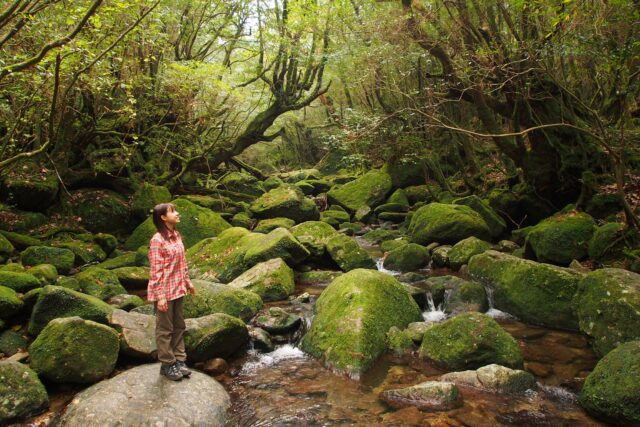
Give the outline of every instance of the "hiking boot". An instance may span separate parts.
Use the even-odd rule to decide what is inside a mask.
[[[160,374],[173,381],[177,381],[182,380],[183,376],[178,367],[176,362],[175,364],[169,365],[162,364],[160,370]]]
[[[189,377],[191,374],[191,370],[189,369],[184,361],[177,360],[176,363],[176,365],[179,371],[183,376],[184,377]]]

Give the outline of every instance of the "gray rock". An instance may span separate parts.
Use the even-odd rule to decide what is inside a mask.
[[[498,393],[521,394],[528,390],[537,388],[535,377],[531,374],[525,371],[512,369],[496,364],[491,364],[480,368],[476,370],[471,370],[447,373],[440,377],[440,381],[452,382],[461,385],[465,385]]]
[[[411,322],[407,327],[406,331],[409,337],[417,344],[421,343],[425,332],[435,324],[432,322]]]
[[[120,351],[124,354],[142,359],[153,360],[157,349],[155,339],[155,316],[151,315],[124,311],[116,308],[109,316],[109,324],[119,332],[120,344]]]
[[[271,307],[268,312],[268,314],[259,315],[256,320],[256,325],[270,333],[279,334],[286,333],[299,327],[301,323],[301,317],[287,312],[279,307]]]
[[[408,388],[387,390],[381,393],[380,398],[395,408],[414,407],[424,411],[445,411],[461,407],[463,403],[462,396],[454,383],[448,382],[428,381]]]
[[[217,357],[226,357],[231,355],[241,347],[248,343],[249,339],[247,328],[243,321],[235,317],[221,313],[217,313],[194,319],[186,319],[186,329],[184,337],[186,350],[188,356],[188,360],[192,362],[199,362],[208,360]]]
[[[248,327],[249,334],[251,341],[255,347],[264,351],[269,352],[274,351],[275,347],[268,332],[263,329],[256,327]]]
[[[26,366],[18,362],[4,361],[0,363],[0,426],[11,421],[17,421],[21,418],[37,414],[48,407],[48,396],[46,391],[35,372],[30,369]]]
[[[433,249],[432,256],[433,265],[436,267],[444,267],[448,265],[449,262],[448,253],[453,248],[449,245],[443,245]]]
[[[226,413],[230,403],[230,397],[221,385],[214,379],[197,371],[193,372],[189,380],[173,382],[159,375],[159,364],[147,364],[129,370],[111,379],[98,383],[75,396],[60,419],[58,425],[62,427],[85,427],[91,425],[127,427],[188,426],[211,427],[224,426]]]

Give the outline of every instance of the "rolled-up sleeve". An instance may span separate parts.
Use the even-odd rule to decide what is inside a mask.
[[[163,248],[161,242],[155,238],[150,241],[149,253],[150,271],[147,292],[147,299],[150,301],[157,301],[162,299],[166,299],[167,290],[165,289],[166,285],[163,279],[163,267],[164,263]]]

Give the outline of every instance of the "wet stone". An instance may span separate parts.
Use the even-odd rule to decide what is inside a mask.
[[[413,406],[424,411],[444,411],[457,408],[462,406],[462,396],[454,383],[448,382],[428,381],[411,387],[400,389],[388,390],[381,393],[380,398],[395,408],[400,408]]]
[[[254,324],[270,333],[276,334],[280,334],[288,332],[298,328],[300,325],[302,319],[298,316],[289,313],[278,307],[271,307],[267,314],[259,315]]]

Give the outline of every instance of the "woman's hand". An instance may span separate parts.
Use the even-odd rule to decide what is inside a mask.
[[[187,284],[187,289],[190,294],[192,295],[196,295],[196,290],[194,286],[190,283]]]
[[[164,299],[162,299],[157,301],[157,309],[162,312],[166,312],[168,309],[168,305],[166,300]]]

